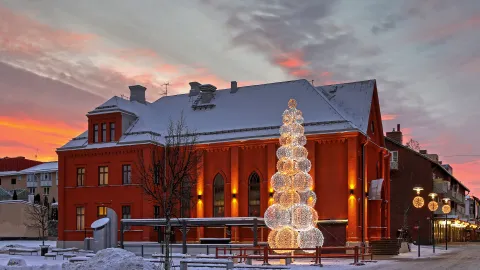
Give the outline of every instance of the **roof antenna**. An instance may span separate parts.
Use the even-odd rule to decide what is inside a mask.
[[[35,160],[37,160],[38,154],[38,148],[36,148],[36,152],[34,156]]]
[[[313,78],[311,82],[312,86],[314,86],[314,82]]]
[[[168,87],[170,84],[171,83],[167,82],[161,85],[165,86],[165,89],[163,93],[160,94],[163,96],[168,96]]]

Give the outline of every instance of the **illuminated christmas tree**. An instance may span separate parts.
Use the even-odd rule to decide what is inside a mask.
[[[304,132],[302,112],[296,108],[297,104],[295,100],[291,99],[288,103],[289,108],[284,111],[283,116],[283,124],[280,130],[280,142],[281,146],[277,151],[278,162],[277,163],[277,172],[271,177],[271,185],[275,192],[273,204],[266,210],[264,217],[266,225],[272,230],[268,236],[268,243],[271,248],[287,248],[286,250],[278,250],[277,253],[287,253],[292,252],[288,248],[313,248],[323,245],[324,236],[316,226],[318,215],[314,207],[316,200],[316,194],[312,191],[313,183],[313,179],[308,173],[311,168],[311,163],[307,158],[308,152],[304,146],[307,142]],[[314,250],[305,250],[305,252],[314,252]]]

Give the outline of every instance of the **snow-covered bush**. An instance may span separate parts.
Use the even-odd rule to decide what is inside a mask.
[[[145,261],[142,257],[137,256],[133,253],[123,249],[115,248],[107,248],[109,249],[100,250],[95,256],[84,262],[69,263],[65,263],[62,265],[62,269],[67,270],[131,270],[138,270],[143,269],[152,270],[156,268],[153,263]]]

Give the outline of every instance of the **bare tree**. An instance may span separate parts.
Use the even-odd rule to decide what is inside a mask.
[[[47,236],[48,228],[48,220],[49,210],[47,206],[43,205],[34,203],[29,205],[25,210],[28,219],[25,224],[27,227],[37,229],[39,232],[39,236],[42,240],[42,245],[44,245],[45,237]],[[47,200],[47,198],[44,199]]]
[[[172,230],[170,220],[176,218],[186,216],[194,204],[193,202],[195,197],[197,168],[201,165],[200,150],[196,148],[197,135],[188,129],[185,119],[182,112],[180,119],[175,122],[171,119],[168,128],[164,146],[152,146],[149,155],[141,153],[138,160],[137,166],[138,179],[146,196],[154,205],[160,209],[160,216],[166,220],[166,224],[164,241],[165,245],[165,269],[170,269],[171,265],[169,250],[170,242],[170,237]]]
[[[410,139],[406,144],[406,146],[418,152],[420,151],[421,147],[418,141],[414,140],[415,139]]]

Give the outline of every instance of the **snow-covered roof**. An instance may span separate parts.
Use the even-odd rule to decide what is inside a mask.
[[[375,83],[375,80],[364,81],[341,84],[316,87],[318,89],[322,91],[323,93],[329,100],[339,111],[344,113],[343,116],[353,124],[357,128],[365,134],[367,133],[371,106]]]
[[[154,143],[163,144],[170,120],[176,121],[180,118],[182,113],[190,130],[195,132],[198,136],[197,141],[201,143],[211,143],[238,140],[246,140],[264,138],[275,138],[279,136],[279,128],[282,124],[282,114],[287,107],[288,100],[292,98],[296,99],[305,119],[305,134],[318,134],[351,131],[359,131],[366,132],[375,80],[320,87],[315,88],[308,80],[298,80],[240,87],[235,93],[231,93],[229,89],[217,90],[213,99],[203,109],[196,109],[192,108],[197,97],[184,94],[163,97],[152,103],[145,104],[114,97],[92,111],[88,115],[111,112],[121,112],[133,115],[137,118],[124,133],[118,142],[88,144],[86,131],[57,150],[80,149],[88,149],[145,143]],[[333,88],[337,89],[334,95],[329,94]]]
[[[11,176],[18,175],[19,173],[19,171],[2,171],[4,172],[0,172],[0,177],[3,176]]]
[[[53,172],[58,171],[58,162],[54,161],[56,162],[48,162],[25,169],[19,172],[21,174],[40,173],[49,172]]]

